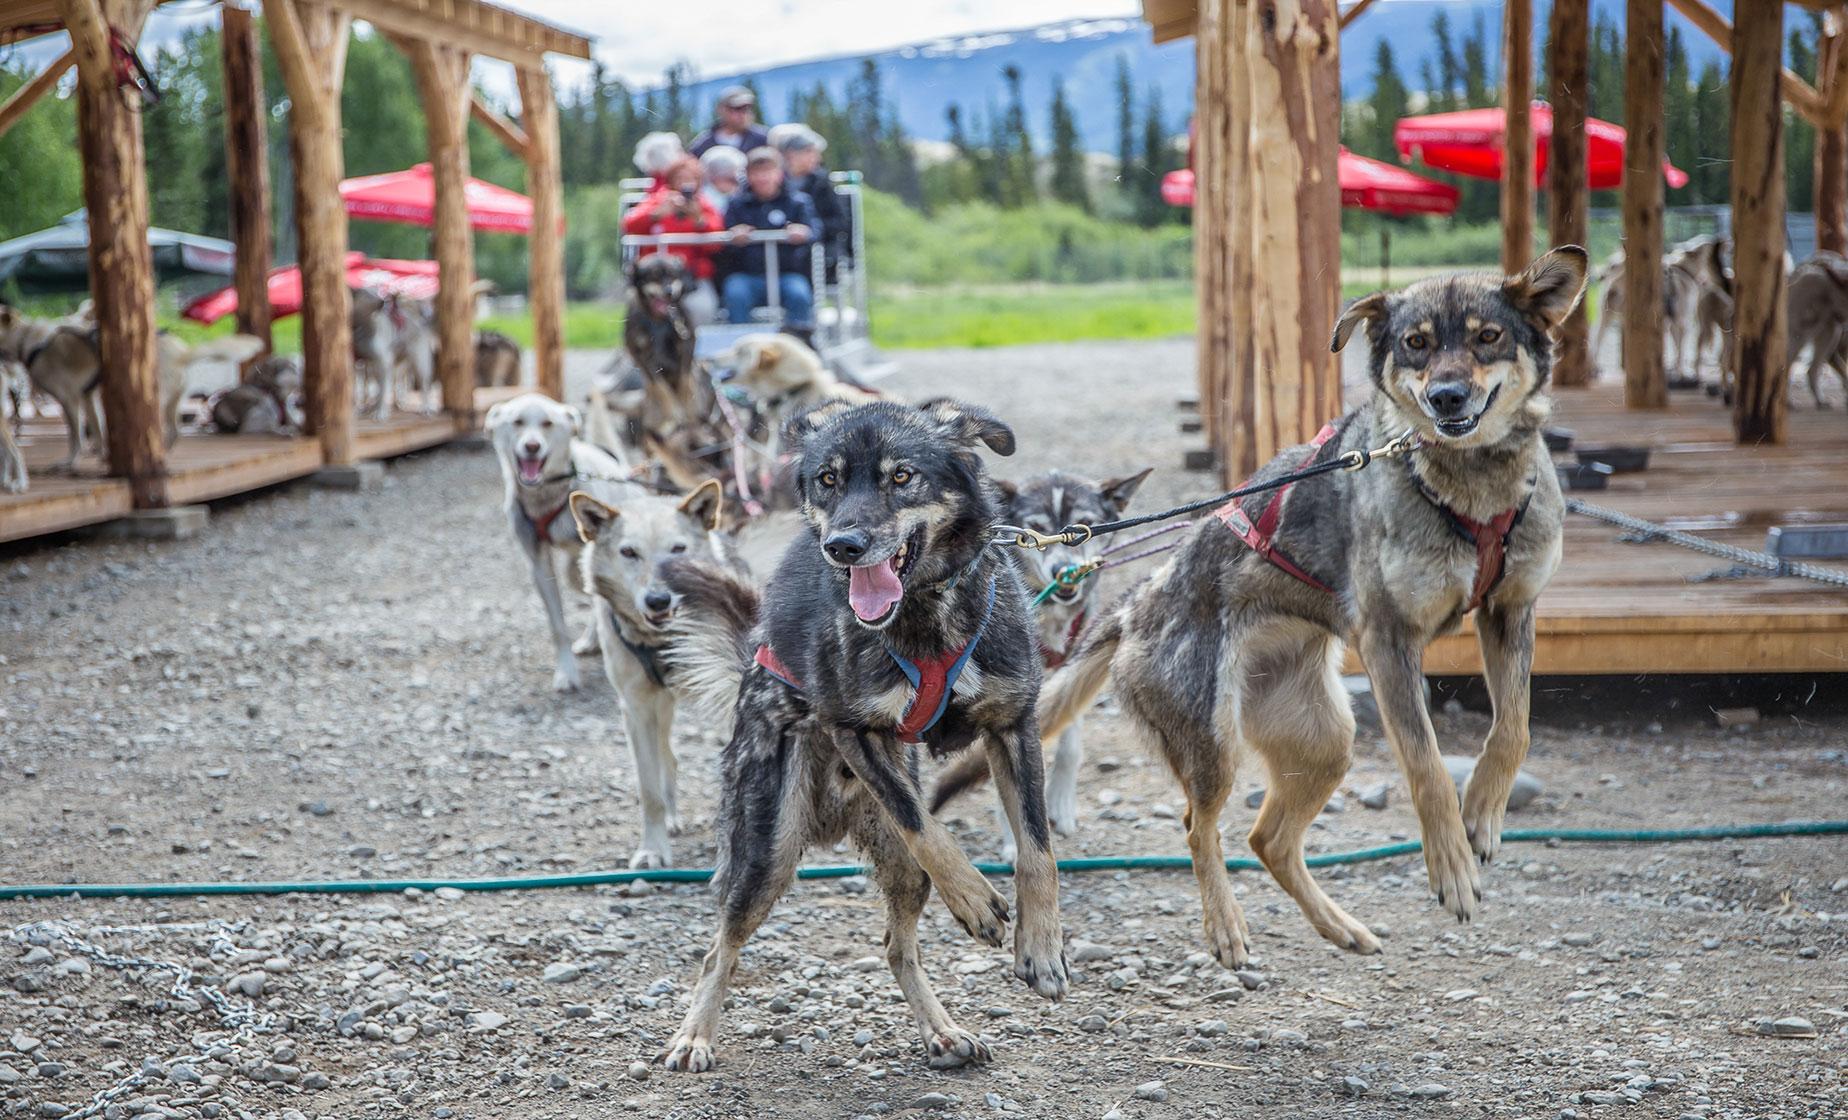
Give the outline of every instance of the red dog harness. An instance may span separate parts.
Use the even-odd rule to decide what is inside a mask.
[[[974,633],[964,645],[929,658],[912,661],[887,648],[886,652],[915,690],[895,732],[899,740],[906,743],[921,743],[923,734],[937,724],[946,710],[956,681],[971,659],[988,622],[995,602],[997,583],[991,578],[984,613]],[[758,645],[753,657],[753,662],[796,692],[802,692],[804,687],[768,643]]]
[[[527,519],[535,532],[537,540],[541,543],[549,543],[549,528],[564,511],[569,507],[569,493],[565,500],[552,510],[541,517],[534,518],[527,514]]]
[[[1512,534],[1524,516],[1532,496],[1532,488],[1522,502],[1486,521],[1478,521],[1455,512],[1417,475],[1409,457],[1404,460],[1409,477],[1420,492],[1444,517],[1451,531],[1477,551],[1476,572],[1465,613],[1477,610],[1500,583],[1505,571],[1505,556]],[[1333,588],[1301,567],[1273,540],[1278,530],[1284,498],[1294,483],[1277,488],[1254,525],[1235,498],[1214,512],[1251,550],[1298,580],[1325,593],[1334,594]],[[1325,425],[1310,443],[1310,452],[1298,465],[1298,469],[1310,466],[1337,432],[1333,425]]]
[[[1074,651],[1079,636],[1088,618],[1088,611],[1081,611],[1072,621],[1066,633],[1062,648],[1056,648],[1040,642],[1040,650],[1044,667],[1048,669],[1057,669],[1063,666]]]

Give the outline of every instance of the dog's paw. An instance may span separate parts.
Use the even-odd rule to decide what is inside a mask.
[[[1249,965],[1249,928],[1242,913],[1236,906],[1228,906],[1218,911],[1210,907],[1205,911],[1203,926],[1208,949],[1221,966],[1229,970],[1243,969]]]
[[[1043,998],[1056,1002],[1064,998],[1070,978],[1070,968],[1056,933],[1050,946],[1028,946],[1017,932],[1015,974],[1018,979]]]
[[[977,940],[999,948],[1003,943],[1009,920],[1009,910],[1006,900],[972,868],[960,882],[935,885],[947,908],[968,933]]]
[[[599,639],[593,629],[583,634],[573,642],[571,649],[574,655],[581,656],[586,656],[598,653],[600,649]]]
[[[701,1073],[712,1070],[716,1065],[716,1054],[710,1039],[683,1033],[675,1035],[661,1061],[668,1070],[676,1072]]]
[[[581,686],[581,680],[574,664],[568,668],[562,664],[555,671],[552,686],[555,692],[565,693],[578,691]]]
[[[682,835],[686,829],[683,819],[676,808],[671,807],[666,810],[664,821],[664,827],[669,836],[677,837]]]
[[[992,1057],[989,1047],[973,1034],[952,1024],[935,1031],[928,1041],[928,1065],[934,1069],[952,1069],[972,1065],[983,1065],[988,1063]]]
[[[1507,800],[1478,796],[1473,789],[1465,795],[1463,810],[1465,829],[1471,848],[1481,864],[1485,865],[1493,861],[1499,853]]]
[[[1425,840],[1425,855],[1429,882],[1440,903],[1462,923],[1471,920],[1481,899],[1477,858],[1461,828],[1456,828],[1453,835],[1448,829],[1443,836],[1427,836]]]
[[[666,868],[672,865],[671,851],[664,845],[653,845],[645,843],[632,855],[628,866],[633,870],[649,870]]]
[[[1060,836],[1073,836],[1078,830],[1078,811],[1076,790],[1060,787],[1048,790],[1047,805],[1048,815],[1053,828]]]

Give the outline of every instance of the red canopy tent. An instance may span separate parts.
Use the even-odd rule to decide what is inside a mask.
[[[362,288],[385,294],[394,294],[420,300],[433,298],[438,290],[438,266],[436,261],[372,259],[359,252],[349,252],[346,262],[348,288]],[[274,269],[269,275],[267,285],[273,315],[279,318],[300,312],[302,305],[302,279],[298,266]],[[227,287],[192,300],[182,311],[184,317],[205,324],[210,324],[237,311],[238,302],[235,288]]]
[[[401,171],[342,180],[339,189],[348,216],[356,219],[394,222],[430,227],[434,226],[435,190],[431,165],[426,162]],[[530,234],[532,225],[533,203],[527,196],[473,178],[466,180],[465,191],[470,225],[477,231]]]
[[[1338,177],[1343,207],[1400,215],[1419,213],[1446,215],[1455,211],[1460,192],[1451,185],[1428,179],[1392,165],[1360,156],[1342,148],[1338,154]],[[1184,168],[1164,176],[1161,188],[1163,200],[1174,206],[1191,206],[1194,200],[1195,186],[1194,171]]]
[[[1502,173],[1506,116],[1502,108],[1484,108],[1400,119],[1395,128],[1395,141],[1402,159],[1417,157],[1430,167],[1480,179],[1498,180]],[[1604,190],[1619,187],[1623,176],[1626,133],[1622,127],[1594,118],[1586,118],[1588,184],[1591,189]],[[1544,184],[1553,123],[1550,106],[1536,101],[1531,108],[1531,124],[1536,150],[1534,163],[1536,184]],[[1670,188],[1685,186],[1688,175],[1664,160],[1663,173]]]

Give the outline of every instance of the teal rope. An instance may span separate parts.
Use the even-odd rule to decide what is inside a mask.
[[[217,895],[332,894],[398,893],[408,889],[431,890],[443,888],[485,892],[612,885],[638,881],[661,882],[707,882],[714,872],[707,868],[681,868],[481,879],[371,880],[335,881],[0,885],[0,900],[35,898],[185,897]],[[1848,835],[1848,819],[1667,829],[1516,829],[1503,832],[1503,842],[1665,843],[1710,840],[1801,836]],[[1176,856],[1074,858],[1056,861],[1060,872],[1180,870],[1192,868],[1191,858]],[[1312,867],[1360,863],[1418,854],[1423,848],[1419,841],[1412,840],[1368,848],[1309,856],[1305,862]],[[866,873],[861,865],[803,867],[796,874],[803,879],[843,878]],[[1253,858],[1226,859],[1228,870],[1260,870],[1263,866]],[[1008,875],[1014,871],[1009,864],[981,863],[975,865],[983,874]]]

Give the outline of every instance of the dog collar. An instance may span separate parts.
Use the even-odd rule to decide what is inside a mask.
[[[991,576],[982,617],[968,641],[959,647],[928,658],[911,661],[887,647],[885,651],[913,687],[913,696],[894,731],[901,742],[916,743],[939,722],[946,710],[956,682],[972,658],[992,615],[997,593],[997,579]],[[758,645],[752,661],[795,692],[805,691],[798,679],[767,642]]]
[[[632,654],[641,665],[654,685],[663,688],[667,687],[664,672],[660,664],[661,647],[645,645],[631,640],[622,632],[620,620],[612,628],[622,645]]]

